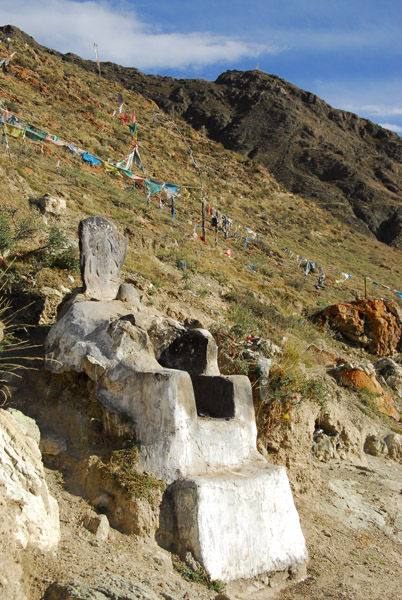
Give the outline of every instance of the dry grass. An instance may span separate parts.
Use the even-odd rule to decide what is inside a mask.
[[[172,221],[167,201],[161,211],[157,199],[148,208],[143,186],[139,185],[132,191],[132,181],[81,164],[80,159],[67,151],[47,144],[41,149],[33,144],[10,140],[10,155],[0,153],[0,192],[9,205],[19,209],[21,216],[32,216],[28,203],[29,197],[46,193],[63,196],[67,202],[67,215],[49,220],[62,228],[71,240],[76,240],[78,223],[82,217],[99,214],[113,220],[129,239],[129,246],[125,274],[139,273],[153,284],[155,295],[161,289],[183,291],[194,285],[194,275],[232,292],[232,298],[224,301],[228,310],[222,312],[221,320],[249,331],[257,331],[278,342],[291,331],[294,340],[313,340],[321,334],[308,323],[304,313],[335,302],[349,300],[363,293],[363,276],[367,275],[397,289],[401,289],[401,253],[338,222],[317,205],[295,195],[284,192],[267,170],[203,137],[184,123],[180,123],[181,134],[173,127],[161,121],[153,122],[153,115],[159,109],[140,95],[98,77],[41,50],[35,50],[35,55],[15,38],[13,42],[17,55],[9,76],[2,75],[1,101],[13,108],[27,120],[103,158],[122,159],[128,154],[132,139],[127,127],[112,113],[117,107],[117,95],[122,91],[128,113],[135,107],[138,126],[138,143],[147,174],[171,182],[196,186],[200,183],[187,150],[189,142],[202,170],[207,202],[233,219],[239,237],[226,240],[221,236],[215,248],[213,231],[207,231],[207,245],[193,235],[195,225],[200,223],[201,206],[198,189],[190,189],[176,200],[176,218]],[[316,275],[305,276],[296,261],[296,254],[310,258],[323,266],[327,276],[325,289],[315,290]],[[196,305],[208,304],[209,289],[198,280],[195,288],[202,294]],[[344,283],[335,284],[340,271],[353,273],[353,278]],[[385,293],[383,288],[371,286],[369,293],[380,298]],[[188,263],[187,276],[178,267],[179,260]],[[259,236],[255,241],[245,227],[252,229]],[[24,273],[29,276],[30,263],[24,262]],[[224,254],[227,248],[233,252],[230,259]],[[244,235],[248,235],[248,246],[244,248]]]

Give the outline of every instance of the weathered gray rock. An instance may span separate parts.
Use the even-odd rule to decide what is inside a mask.
[[[364,446],[364,452],[373,456],[384,456],[388,454],[388,448],[386,442],[382,439],[377,436],[373,435],[369,435],[366,439]]]
[[[338,454],[336,450],[336,439],[324,434],[318,438],[312,446],[312,450],[314,457],[318,460],[322,462],[326,462],[332,459],[339,458]]]
[[[134,304],[139,301],[139,294],[133,285],[126,283],[122,283],[119,288],[116,299],[125,302],[129,304]]]
[[[45,591],[44,600],[107,600],[107,596],[100,592],[83,584],[75,583],[62,584],[55,582]]]
[[[156,370],[161,368],[155,359],[152,346],[146,331],[134,324],[136,320],[133,315],[127,315],[127,307],[122,303],[118,301],[106,303],[83,301],[73,304],[51,330],[46,341],[46,368],[56,372],[64,372],[72,370],[86,373],[91,379],[96,380],[109,368],[119,365],[130,364],[132,369],[145,371]]]
[[[81,272],[86,296],[94,299],[106,301],[115,299],[119,288],[120,269],[124,262],[126,251],[126,241],[113,224],[103,217],[90,217],[80,222],[79,229]]]
[[[100,573],[96,578],[97,583],[90,587],[84,584],[78,583],[67,583],[69,584],[54,583],[47,589],[44,596],[44,600],[160,600],[159,596],[152,591],[149,587],[144,584],[137,581],[127,580],[115,574],[109,574],[106,576]]]
[[[402,368],[400,365],[390,358],[386,357],[376,362],[374,366],[376,370],[384,379],[387,384],[395,391],[397,395],[402,401]]]

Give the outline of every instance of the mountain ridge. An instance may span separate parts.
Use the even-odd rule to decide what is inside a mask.
[[[167,114],[180,118],[226,148],[236,151],[257,163],[263,164],[289,192],[299,194],[318,203],[346,223],[356,227],[356,219],[361,232],[375,237],[380,241],[398,248],[402,247],[402,139],[395,133],[347,111],[335,109],[312,93],[301,89],[277,76],[258,71],[225,71],[214,82],[198,79],[177,79],[170,77],[145,74],[133,67],[124,67],[111,62],[103,62],[101,66],[102,77],[120,83],[124,88],[134,91],[155,102]],[[97,64],[71,53],[63,54],[55,50],[47,51],[90,72],[97,72]],[[31,38],[13,26],[5,26],[0,31],[22,37],[32,44],[40,46]]]

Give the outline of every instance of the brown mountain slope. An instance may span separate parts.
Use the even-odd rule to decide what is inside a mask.
[[[136,72],[122,75],[127,86],[127,75],[132,80],[135,88],[148,95],[167,112],[182,117],[196,129],[202,129],[211,138],[267,166],[289,191],[311,198],[325,205],[339,216],[348,219],[350,209],[380,241],[398,246],[402,245],[402,191],[401,176],[402,142],[399,136],[351,113],[334,109],[311,93],[302,90],[275,76],[257,71],[241,72],[234,71],[224,73],[214,82],[183,80],[171,80],[146,76]],[[105,67],[105,76],[120,76],[111,64]]]
[[[220,75],[215,82],[179,79],[144,74],[134,68],[127,68],[111,63],[102,63],[102,76],[155,101],[168,114],[181,117],[194,127],[225,146],[265,165],[288,190],[314,200],[351,225],[356,227],[356,216],[362,232],[375,235],[379,241],[398,247],[402,247],[402,184],[401,180],[402,140],[398,135],[354,114],[333,108],[313,94],[300,89],[278,77],[259,71],[229,71]],[[96,64],[69,53],[65,55],[51,51],[65,61],[74,63],[89,71],[96,72]],[[8,31],[21,35],[16,28],[8,26]]]

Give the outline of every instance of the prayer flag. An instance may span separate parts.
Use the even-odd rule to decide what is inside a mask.
[[[156,194],[157,193],[161,190],[163,189],[163,185],[159,185],[152,182],[146,179],[144,181],[146,185],[148,191],[150,195]]]
[[[8,123],[7,122],[4,126],[5,130],[5,133],[10,136],[16,138],[21,138],[25,137],[25,129],[16,126]]]
[[[101,164],[102,161],[94,156],[88,153],[83,152],[82,157],[83,162],[89,163],[91,166],[95,166],[99,164]]]

